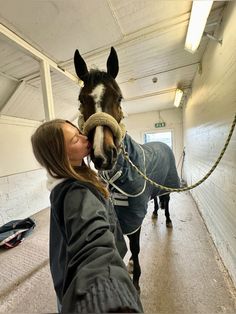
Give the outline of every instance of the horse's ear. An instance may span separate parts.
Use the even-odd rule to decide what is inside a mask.
[[[74,54],[74,64],[77,76],[83,81],[86,74],[88,74],[88,70],[86,64],[84,60],[77,49],[76,50]]]
[[[107,61],[107,73],[109,74],[115,79],[119,71],[119,67],[118,58],[117,54],[114,48],[112,46],[111,49],[110,54]]]

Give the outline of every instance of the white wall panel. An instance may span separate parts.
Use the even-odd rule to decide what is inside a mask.
[[[49,206],[49,193],[46,187],[46,172],[42,169],[38,169],[38,170],[21,173],[5,177],[0,177],[0,226],[5,223],[11,220],[19,219],[23,219],[30,216],[39,211]]]
[[[40,123],[35,121],[4,116],[0,116],[0,145],[1,149],[0,160],[0,225],[15,219],[22,219],[32,215],[37,212],[49,206],[49,193],[46,188],[46,173],[44,169],[42,169],[34,158],[31,146],[31,136]]]
[[[22,119],[4,116],[0,116],[0,145],[1,149],[0,160],[0,177],[37,169],[40,168],[34,157],[31,146],[31,136],[36,128],[39,124],[39,122]]]
[[[184,124],[186,153],[185,174],[189,184],[194,183],[203,177],[210,169],[218,157],[227,137],[236,109],[236,36],[235,32],[236,24],[236,2],[228,2],[222,23],[216,35],[224,40],[222,46],[213,41],[209,42],[202,64],[202,73],[196,75],[193,86],[192,93],[184,111]],[[197,203],[209,230],[224,262],[234,282],[236,283],[236,168],[236,134],[235,130],[232,139],[221,162],[211,176],[201,185],[192,191],[192,194]]]

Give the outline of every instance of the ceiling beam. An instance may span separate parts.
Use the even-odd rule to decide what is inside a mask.
[[[47,121],[51,120],[55,118],[54,105],[53,100],[52,89],[50,71],[50,67],[47,61],[43,60],[40,63],[40,71],[42,86],[43,99],[44,107],[45,117]]]
[[[0,24],[0,33],[2,34],[12,41],[25,50],[35,59],[39,61],[45,61],[54,69],[66,76],[73,81],[78,84],[79,82],[78,77],[77,77],[61,67],[54,61],[41,52],[19,36],[1,23]]]

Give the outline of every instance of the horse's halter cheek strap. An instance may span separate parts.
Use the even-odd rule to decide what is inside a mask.
[[[86,122],[82,121],[81,117],[79,117],[79,121],[78,121],[80,129],[82,129],[84,134],[88,135],[91,130],[98,126],[108,126],[111,130],[113,134],[116,139],[117,145],[120,145],[125,135],[125,128],[123,124],[122,123],[118,124],[118,122],[110,115],[101,111],[90,116]]]

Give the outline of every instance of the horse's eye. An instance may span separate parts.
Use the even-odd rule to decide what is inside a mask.
[[[119,96],[118,100],[119,104],[122,100],[122,96]]]

